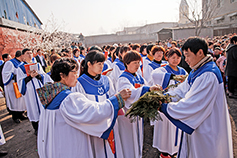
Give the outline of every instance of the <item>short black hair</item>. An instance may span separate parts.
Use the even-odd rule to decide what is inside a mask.
[[[2,57],[3,61],[5,59],[7,59],[7,57],[11,54],[5,53],[7,54],[3,54]]]
[[[145,49],[147,48],[147,45],[142,45],[140,48],[140,52],[141,54],[144,50]]]
[[[232,43],[237,42],[237,36],[236,35],[234,36],[230,39],[230,43],[234,44]]]
[[[37,49],[37,53],[38,52],[42,49]]]
[[[30,51],[32,50],[28,48],[26,48],[22,50],[22,55],[26,54],[25,53],[25,52]]]
[[[208,45],[205,39],[198,37],[192,37],[188,38],[186,42],[184,44],[182,48],[182,51],[188,51],[188,49],[196,55],[197,53],[200,49],[203,50],[204,55],[207,55],[208,51]]]
[[[51,69],[51,77],[53,81],[57,82],[61,81],[61,78],[60,73],[64,74],[64,75],[68,76],[69,72],[75,69],[78,70],[78,65],[76,61],[72,58],[59,58],[61,59],[57,59],[54,63]]]
[[[16,50],[15,57],[19,57],[23,54],[22,53],[19,49],[17,52]]]
[[[96,50],[102,52],[104,51],[98,46],[96,45],[94,46],[92,46],[89,51]]]
[[[97,62],[103,62],[105,61],[105,57],[103,53],[97,50],[92,50],[91,52],[90,50],[81,64],[80,71],[80,76],[85,73],[88,72],[88,67],[87,63],[90,62],[92,65],[96,63]]]
[[[149,54],[150,53],[152,48],[154,45],[155,44],[149,44],[147,47],[147,53]]]

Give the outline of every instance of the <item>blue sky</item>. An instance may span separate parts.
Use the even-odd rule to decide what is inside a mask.
[[[163,22],[173,22],[178,21],[178,17],[179,4],[181,0],[115,0],[50,0],[26,0],[32,8],[43,23],[46,24],[52,13],[58,24],[63,23],[63,31],[74,33],[82,33],[87,36],[90,35],[114,33],[123,29],[123,27],[139,26],[152,23]]]

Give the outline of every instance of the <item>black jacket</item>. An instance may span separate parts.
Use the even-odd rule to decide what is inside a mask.
[[[227,63],[225,71],[226,76],[228,76],[237,77],[237,45],[231,44],[227,47],[226,55],[227,57]]]
[[[0,67],[0,85],[3,89],[4,91],[4,84],[2,78],[2,74],[3,66],[5,65],[5,61]]]
[[[43,57],[43,62],[45,66],[42,66],[41,60],[40,59],[38,55],[36,56],[35,57],[35,58],[38,64],[39,63],[40,63],[44,71],[45,71],[45,69],[47,66],[45,59]]]

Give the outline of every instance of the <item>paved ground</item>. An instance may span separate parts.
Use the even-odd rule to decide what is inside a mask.
[[[37,150],[37,138],[34,134],[34,131],[29,121],[25,119],[22,123],[18,124],[14,123],[10,116],[6,110],[5,101],[3,97],[1,100],[0,98],[0,123],[2,127],[6,141],[6,144],[0,146],[0,150],[6,150],[8,151],[8,155],[3,158],[36,158],[38,157]],[[144,141],[143,158],[158,158],[159,153],[158,150],[153,148],[152,145],[153,127],[149,126],[149,122],[144,122],[145,128],[145,132],[144,130],[145,137]],[[237,154],[237,136],[236,131],[235,124],[237,124],[237,99],[228,99],[228,103],[230,107],[230,113],[233,117],[232,122],[234,146],[234,152],[236,156]]]

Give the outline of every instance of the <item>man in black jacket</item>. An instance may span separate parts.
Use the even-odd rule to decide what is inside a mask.
[[[228,77],[228,83],[229,97],[232,98],[237,98],[237,95],[235,95],[235,87],[237,83],[237,36],[233,36],[230,41],[230,43],[228,47],[227,48],[227,53],[226,51],[227,59],[227,63],[225,72]]]
[[[44,71],[44,73],[47,66],[46,62],[42,54],[42,53],[41,49],[38,49],[37,52],[37,56],[35,56],[35,58],[38,64],[39,63],[40,63]]]

